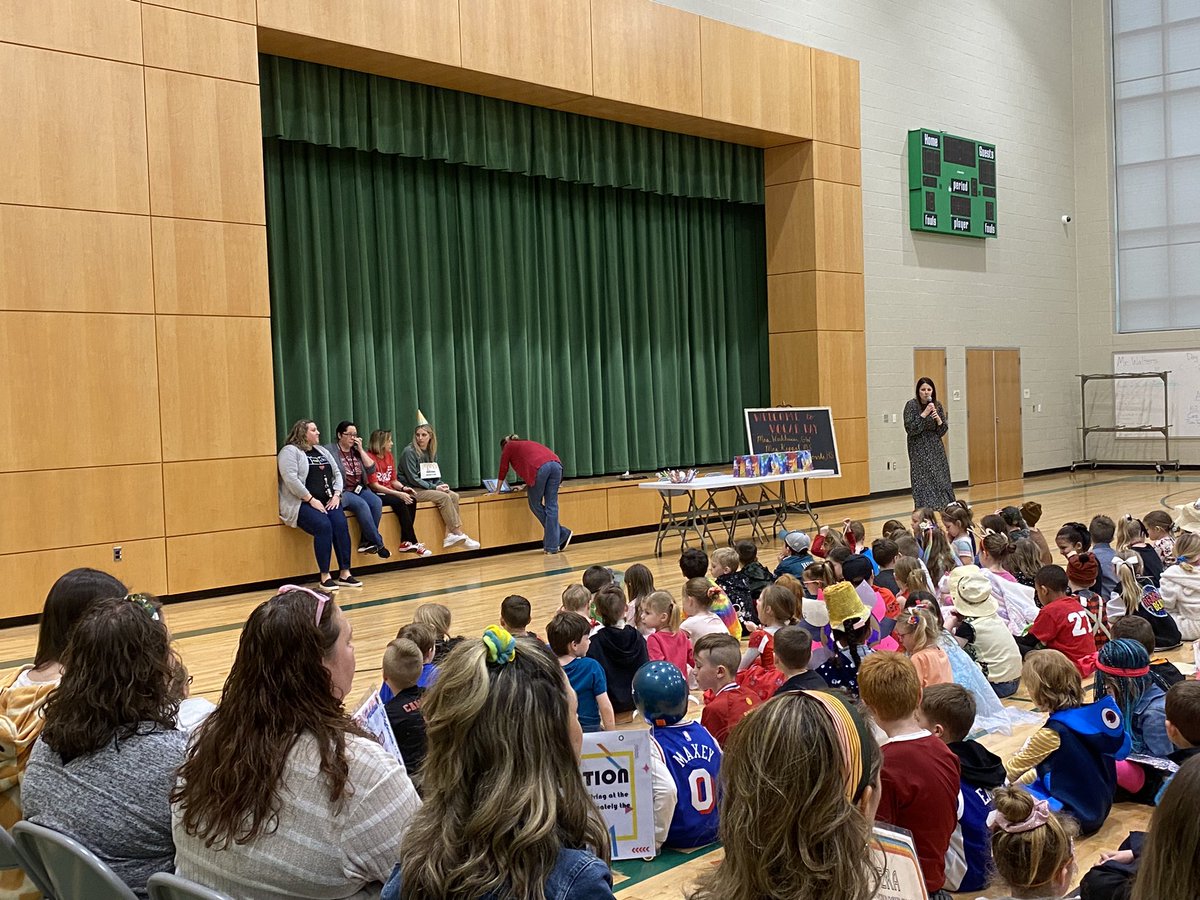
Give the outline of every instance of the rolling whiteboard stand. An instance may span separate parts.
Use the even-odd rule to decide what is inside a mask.
[[[1099,465],[1152,465],[1160,477],[1166,467],[1173,467],[1177,472],[1180,466],[1179,459],[1171,459],[1171,424],[1169,420],[1169,371],[1155,372],[1104,374],[1080,374],[1081,410],[1082,459],[1073,461],[1070,468],[1072,473],[1078,465],[1089,465],[1094,469]],[[1159,424],[1147,424],[1103,426],[1088,426],[1087,419],[1086,389],[1089,381],[1121,381],[1161,379],[1163,395],[1163,422]],[[1133,461],[1129,460],[1106,460],[1088,457],[1088,438],[1093,433],[1161,435],[1164,445],[1164,457],[1159,460]]]

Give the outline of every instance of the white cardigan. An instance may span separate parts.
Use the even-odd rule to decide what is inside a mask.
[[[1189,571],[1177,563],[1165,569],[1160,579],[1160,596],[1163,604],[1178,624],[1182,638],[1186,640],[1200,639],[1200,570]]]
[[[296,445],[285,445],[277,454],[279,514],[282,521],[290,527],[296,527],[300,507],[303,500],[310,493],[305,485],[310,466],[306,452]],[[337,463],[330,453],[323,447],[316,446],[312,449],[322,454],[328,460],[333,472],[335,493],[343,490],[343,479]]]

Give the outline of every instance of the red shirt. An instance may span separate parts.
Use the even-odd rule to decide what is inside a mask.
[[[538,469],[547,462],[562,462],[550,448],[530,440],[509,440],[502,450],[498,480],[504,482],[510,466],[527,485],[532,485],[536,480]]]
[[[394,456],[390,453],[372,455],[377,467],[370,477],[370,483],[389,488],[396,479]]]
[[[928,892],[931,896],[945,885],[945,856],[957,823],[960,782],[960,764],[956,755],[939,739],[926,732],[918,736],[903,736],[882,746],[881,794],[876,820],[910,830]]]
[[[722,748],[730,731],[757,703],[755,696],[739,684],[734,682],[717,692],[704,708],[700,722],[713,736]]]
[[[1052,601],[1041,609],[1029,630],[1044,646],[1061,652],[1073,661],[1084,677],[1094,672],[1094,662],[1083,660],[1095,654],[1096,647],[1089,615],[1075,596],[1065,596]]]
[[[674,633],[663,631],[655,631],[646,638],[649,660],[664,660],[676,665],[687,679],[690,669],[694,665],[692,644],[688,634],[681,630]]]

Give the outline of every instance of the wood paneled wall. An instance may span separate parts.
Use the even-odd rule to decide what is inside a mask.
[[[72,565],[103,565],[140,589],[176,593],[299,574],[311,567],[308,539],[278,525],[274,486],[274,421],[257,57],[260,50],[624,121],[766,147],[772,400],[833,405],[846,470],[842,481],[813,487],[826,499],[866,493],[861,194],[857,62],[642,0],[137,0],[0,0],[0,298],[0,417],[12,438],[0,470],[8,514],[0,526],[0,559],[10,576],[0,618],[36,612],[53,578]],[[570,511],[599,529],[655,521],[657,498],[635,488],[580,493]],[[468,529],[493,543],[529,539],[532,523],[520,502],[464,505]],[[436,513],[422,510],[418,533],[440,547]]]

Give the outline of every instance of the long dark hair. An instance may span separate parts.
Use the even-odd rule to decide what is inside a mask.
[[[64,671],[60,686],[52,692],[44,708],[46,722],[41,739],[67,762],[106,747],[110,742],[157,729],[174,729],[180,700],[175,686],[181,663],[170,647],[170,636],[156,609],[147,598],[138,595],[134,598],[110,598],[94,602],[75,627],[62,657]]]
[[[919,407],[921,407],[920,392],[922,385],[927,384],[931,387],[932,392],[931,399],[936,405],[937,399],[936,386],[932,379],[925,377],[920,377],[916,383],[914,390],[914,397]]]
[[[316,736],[320,757],[320,770],[328,784],[330,801],[337,805],[349,795],[346,733],[362,734],[334,695],[331,675],[322,663],[339,637],[332,600],[325,603],[317,625],[317,597],[309,591],[293,590],[275,596],[257,607],[247,620],[218,708],[200,726],[179,772],[180,780],[170,799],[182,807],[182,824],[188,833],[204,838],[207,847],[227,848],[232,843],[243,844],[276,828],[281,805],[280,782],[288,756],[299,735],[306,732]]]
[[[94,602],[100,599],[122,597],[128,592],[126,586],[113,576],[93,568],[76,568],[59,577],[47,595],[40,620],[34,666],[39,667],[60,661],[67,645],[71,630]]]
[[[1195,897],[1200,889],[1200,869],[1186,860],[1194,860],[1200,843],[1200,821],[1195,814],[1195,798],[1200,789],[1200,759],[1193,757],[1183,764],[1170,782],[1153,814],[1132,893],[1133,900],[1174,900],[1178,898]]]

